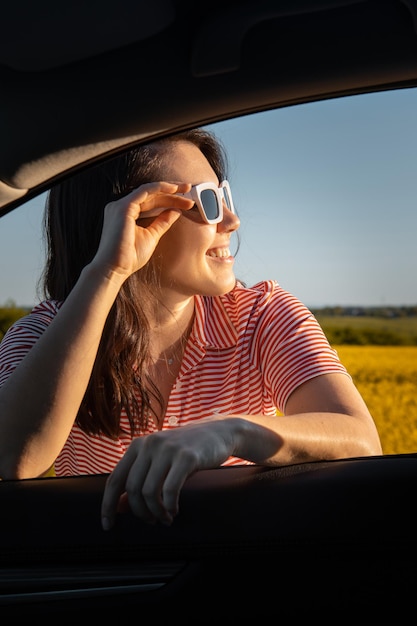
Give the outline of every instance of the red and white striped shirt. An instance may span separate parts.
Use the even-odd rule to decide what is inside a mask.
[[[219,297],[195,296],[195,317],[193,327],[185,350],[179,374],[171,392],[163,424],[163,430],[176,428],[215,414],[264,414],[279,417],[277,411],[284,413],[287,399],[294,390],[304,382],[322,374],[340,372],[348,375],[312,313],[291,294],[284,290],[274,281],[264,281],[250,288],[238,285],[231,292]],[[104,436],[86,435],[75,423],[55,465],[56,475],[71,475],[105,473],[110,472],[124,454],[132,439],[126,415],[123,411],[120,422],[122,433],[116,441]],[[29,314],[16,322],[7,332],[0,345],[0,386],[7,379],[47,327],[58,311],[60,303],[53,301],[44,301],[36,306]],[[224,465],[249,463],[231,456]],[[156,427],[150,423],[145,435],[155,431]]]

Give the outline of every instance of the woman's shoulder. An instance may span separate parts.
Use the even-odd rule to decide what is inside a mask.
[[[44,319],[49,321],[53,319],[62,305],[62,302],[46,299],[33,306],[32,310],[21,320],[25,319],[28,320],[37,318],[38,320]]]
[[[35,305],[27,314],[16,320],[8,330],[5,336],[17,335],[23,332],[31,332],[36,333],[43,330],[52,320],[55,316],[62,304],[63,303],[53,300],[44,300]]]
[[[295,305],[304,306],[293,294],[287,291],[275,280],[263,280],[249,287],[243,283],[238,282],[232,291],[221,297],[225,302],[234,302],[240,305],[246,305],[259,307],[263,307],[273,303],[278,306]]]
[[[38,313],[43,312],[56,313],[62,305],[63,303],[59,301],[51,299],[45,299],[34,305],[30,312],[31,313]]]
[[[312,314],[308,307],[301,302],[295,295],[285,289],[275,280],[264,280],[249,287],[238,282],[233,290],[221,297],[222,305],[232,319],[250,318],[254,324],[262,320],[268,325],[272,320],[281,322],[292,323],[310,318]]]

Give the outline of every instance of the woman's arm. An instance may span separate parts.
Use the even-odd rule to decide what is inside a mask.
[[[257,425],[272,429],[281,439],[281,444],[275,452],[268,445],[268,436],[252,439],[248,434],[240,436],[238,446],[244,457],[257,463],[276,464],[287,464],[315,460],[344,458],[358,456],[378,455],[382,453],[381,445],[375,424],[364,401],[349,377],[343,374],[325,374],[314,378],[300,385],[290,396],[286,404],[285,415],[278,419],[262,416],[252,416],[247,419],[246,429],[250,431],[253,426]]]
[[[45,472],[53,463],[67,439],[87,387],[107,316],[119,289],[116,283],[102,278],[93,267],[86,267],[77,284],[49,326],[0,389],[0,476],[4,479],[36,477]]]
[[[172,430],[160,432],[134,440],[128,450],[107,481],[102,506],[103,527],[107,529],[113,525],[116,512],[129,505],[134,514],[146,521],[170,524],[177,513],[180,491],[186,479],[195,471],[220,466],[231,455],[259,464],[273,466],[318,460],[344,458],[355,456],[380,455],[382,451],[377,431],[371,415],[350,378],[343,373],[319,375],[299,386],[290,396],[284,416],[244,415],[217,415],[195,424]]]
[[[89,381],[107,316],[124,281],[150,259],[160,238],[180,216],[181,212],[190,208],[193,202],[174,194],[178,191],[188,191],[191,185],[160,182],[143,185],[118,201],[110,203],[105,207],[103,229],[98,250],[92,262],[84,268],[77,283],[47,329],[0,388],[0,477],[7,479],[36,477],[48,470],[63,447],[75,419]],[[156,207],[169,209],[160,214],[145,229],[136,222],[141,212]]]

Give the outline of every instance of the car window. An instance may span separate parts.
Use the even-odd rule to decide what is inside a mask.
[[[230,182],[235,203],[241,220],[240,243],[235,265],[237,277],[248,285],[267,279],[274,279],[308,305],[318,317],[331,342],[348,368],[370,408],[379,429],[384,451],[388,454],[416,451],[417,443],[417,256],[415,241],[417,229],[416,191],[417,139],[417,90],[409,89],[332,99],[249,115],[209,126],[224,143],[230,158]],[[38,301],[37,282],[42,268],[44,251],[41,232],[41,224],[45,193],[0,219],[0,260],[1,264],[0,303],[4,326],[11,317],[4,314],[4,309],[15,309],[16,316]]]

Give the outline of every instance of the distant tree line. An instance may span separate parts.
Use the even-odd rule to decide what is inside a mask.
[[[406,306],[330,306],[318,308],[311,308],[311,310],[315,315],[326,316],[344,316],[367,317],[386,318],[388,319],[406,317],[417,317],[417,303],[416,305]]]
[[[417,332],[414,334],[408,334],[391,330],[374,328],[367,326],[362,327],[342,326],[333,327],[328,323],[321,323],[327,338],[331,345],[358,345],[403,346],[411,345],[412,346],[417,346]]]

